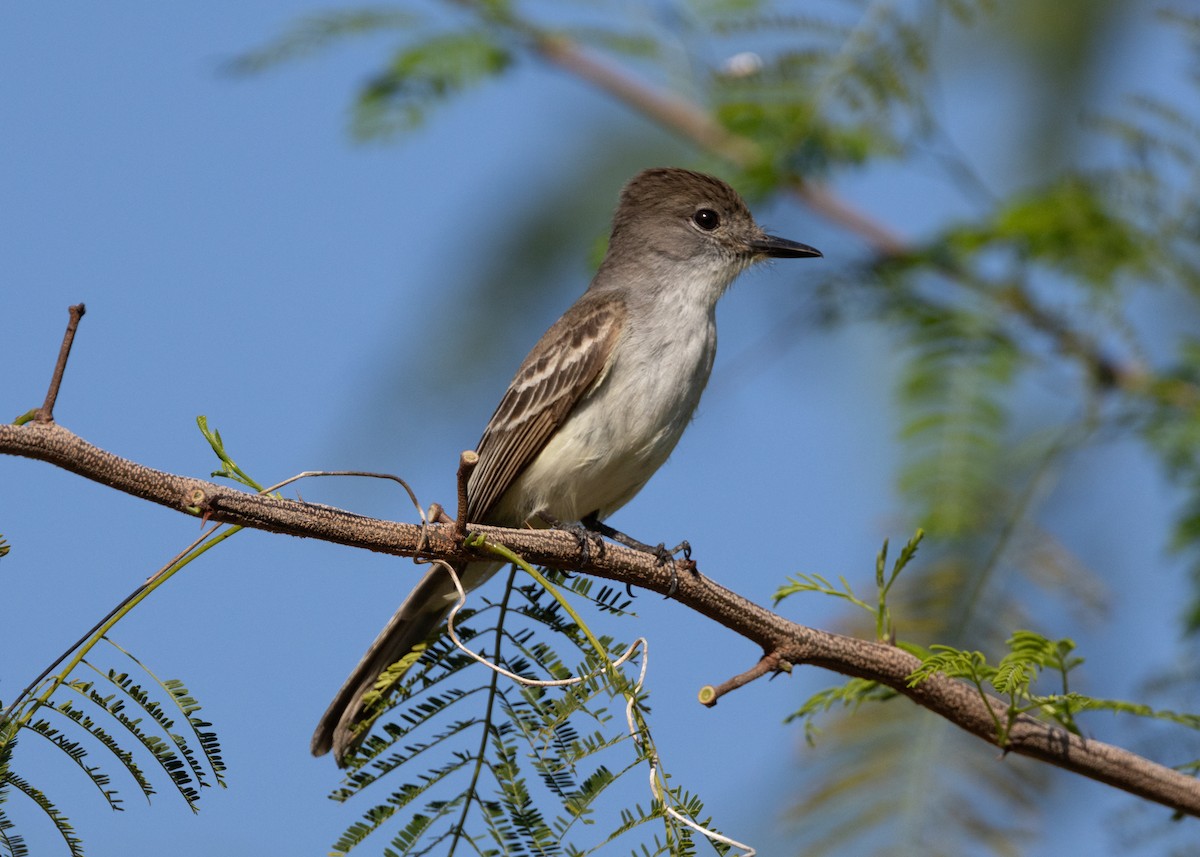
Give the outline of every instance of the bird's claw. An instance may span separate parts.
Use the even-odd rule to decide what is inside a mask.
[[[656,557],[657,563],[660,567],[669,561],[674,562],[677,555],[681,554],[684,561],[691,561],[691,546],[689,542],[685,540],[675,547],[668,550],[664,543],[660,543],[649,551]]]
[[[566,524],[559,522],[554,522],[552,526],[556,529],[569,533],[576,538],[580,554],[580,564],[585,565],[591,562],[593,546],[595,547],[597,557],[603,557],[605,547],[602,535],[589,528],[581,523],[574,523]]]
[[[650,552],[656,557],[658,566],[661,567],[669,562],[671,569],[671,583],[664,597],[669,599],[674,596],[678,588],[678,570],[676,556],[681,553],[683,561],[690,564],[693,570],[696,570],[691,558],[691,544],[685,540],[674,548],[668,550],[662,542]]]

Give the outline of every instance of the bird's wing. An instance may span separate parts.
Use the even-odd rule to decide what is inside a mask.
[[[584,294],[543,336],[520,367],[485,430],[477,449],[480,458],[469,483],[468,522],[484,522],[493,505],[534,459],[577,404],[605,376],[612,354],[623,330],[626,311],[624,303],[610,293]]]

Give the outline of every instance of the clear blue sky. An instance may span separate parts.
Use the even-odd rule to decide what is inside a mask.
[[[463,318],[479,324],[462,284],[486,279],[501,233],[571,175],[596,134],[649,137],[662,156],[683,163],[692,155],[586,87],[530,63],[433,115],[424,130],[390,145],[355,145],[346,131],[352,90],[386,55],[384,42],[367,41],[248,80],[222,74],[222,64],[319,5],[218,3],[6,6],[0,14],[0,313],[4,329],[0,409],[8,420],[41,402],[70,303],[88,304],[56,415],[62,424],[110,451],[169,472],[206,476],[214,462],[193,421],[205,413],[240,464],[265,483],[311,468],[393,471],[410,480],[424,503],[451,502],[457,452],[472,445],[519,358],[588,281],[587,255],[621,186],[616,174],[569,241],[559,284],[493,326],[495,341],[476,356],[455,337]],[[126,813],[114,817],[63,760],[26,738],[18,761],[28,776],[45,762],[45,784],[96,855],[321,853],[361,810],[326,800],[338,777],[330,760],[309,757],[308,738],[328,700],[415,577],[410,563],[266,534],[244,533],[187,572],[117,629],[115,637],[163,675],[184,679],[222,735],[231,788],[205,794],[198,818],[164,791],[150,808],[125,787]],[[722,354],[699,416],[668,466],[614,522],[653,540],[690,539],[705,572],[761,603],[790,572],[842,574],[866,588],[881,539],[904,540],[890,468],[895,464],[889,344],[882,332],[860,325],[832,332],[806,325],[759,370],[745,368],[780,312],[803,307],[803,291],[818,264],[841,265],[861,248],[794,205],[758,211],[772,231],[823,248],[828,261],[776,266],[747,275],[721,308]],[[8,699],[53,656],[198,532],[195,520],[125,497],[40,463],[0,458],[0,529],[14,550],[0,565],[4,592],[0,698]],[[652,634],[653,727],[668,770],[703,797],[723,828],[769,852],[805,760],[802,737],[780,719],[831,678],[810,669],[730,696],[711,712],[694,703],[696,688],[744,670],[757,656],[751,645],[658,598],[639,598],[640,632]],[[1099,695],[1134,695],[1120,676],[1137,672],[1147,651],[1123,644],[1132,635],[1167,658],[1183,591],[1177,566],[1164,556],[1161,526],[1173,498],[1139,451],[1122,446],[1090,452],[1065,475],[1043,520],[1111,584],[1115,618],[1101,629],[1081,627],[1065,611],[1052,630],[1084,641]],[[871,176],[844,185],[856,202],[910,235],[959,204],[920,175]],[[1091,783],[1060,779],[1061,830],[1028,853],[1107,853],[1101,814],[1130,803]],[[412,519],[405,498],[377,485],[306,484],[302,495],[377,516]],[[989,133],[979,101],[948,85],[947,108],[968,144]],[[1153,76],[1179,72],[1179,58],[1152,42],[1119,62]],[[8,805],[40,855],[58,853],[36,812]],[[786,612],[812,625],[832,625],[834,608],[815,598],[786,604]],[[753,534],[781,528],[803,543],[761,544]],[[1127,570],[1151,569],[1155,587],[1134,586]],[[1094,489],[1118,478],[1127,486],[1122,498]],[[984,170],[1012,168],[996,150]],[[621,175],[656,164],[630,158]]]

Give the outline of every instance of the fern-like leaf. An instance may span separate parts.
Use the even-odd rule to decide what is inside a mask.
[[[248,74],[259,73],[286,62],[304,58],[331,47],[348,38],[388,31],[409,29],[420,22],[420,17],[406,11],[363,8],[329,12],[308,16],[295,23],[287,32],[261,48],[241,55],[228,64],[227,70],[235,74]]]
[[[71,857],[83,857],[82,843],[75,833],[74,829],[69,820],[49,799],[43,792],[19,776],[10,771],[7,775],[4,783],[6,787],[11,786],[31,799],[49,819],[66,845]]]
[[[25,725],[25,728],[46,739],[75,763],[97,789],[112,810],[118,811],[122,809],[120,800],[115,789],[110,788],[111,780],[99,767],[87,764],[88,753],[82,745],[55,728],[46,719],[39,719]]]
[[[222,773],[225,771],[217,733],[210,731],[211,723],[195,715],[203,708],[179,679],[161,679],[145,664],[131,653],[106,636],[105,641],[129,658],[153,681],[158,685],[186,721],[193,739],[203,755],[216,783],[223,787],[227,786]],[[204,778],[203,769],[194,756],[187,740],[171,733],[172,738],[194,772],[198,784],[203,787],[208,785]]]
[[[431,36],[412,46],[401,49],[393,58],[387,70],[375,76],[360,93],[356,105],[354,124],[355,132],[362,138],[378,137],[413,129],[421,124],[430,108],[474,84],[503,72],[513,63],[513,54],[485,29],[478,29]]]
[[[15,832],[15,826],[4,811],[0,808],[0,851],[7,857],[29,857],[29,851],[23,837]],[[0,802],[2,802],[9,789],[4,780],[0,779]]]
[[[511,586],[497,603],[475,595],[484,606],[470,616],[470,627],[455,623],[459,634],[475,649],[485,645],[503,668],[520,676],[558,679],[587,676],[562,688],[516,685],[495,673],[484,672],[486,684],[470,677],[483,669],[443,639],[430,641],[417,661],[401,672],[377,730],[362,745],[356,765],[332,797],[345,802],[387,778],[404,777],[382,801],[377,800],[333,845],[339,855],[358,846],[386,825],[396,827],[387,853],[412,855],[455,853],[460,846],[475,853],[551,855],[585,853],[569,840],[598,820],[596,808],[601,797],[630,772],[641,782],[651,753],[648,734],[639,745],[631,741],[623,717],[615,719],[608,710],[614,700],[633,695],[641,708],[645,698],[620,671],[607,669],[592,640],[612,659],[626,648],[607,637],[592,637],[541,586]],[[620,591],[571,580],[564,587],[582,594],[600,613],[624,612],[629,599]],[[666,848],[688,854],[692,833],[673,828],[660,808],[655,817],[667,832]],[[557,649],[561,644],[578,655],[565,660]],[[474,690],[452,689],[448,681]]]
[[[90,683],[79,683],[79,688],[90,697],[92,702],[107,711],[135,736],[151,754],[193,811],[197,811],[198,791],[192,786],[202,787],[207,784],[194,753],[181,736],[173,732],[174,721],[167,716],[157,701],[153,700],[141,685],[135,684],[129,675],[109,670],[104,677],[124,694],[125,699],[133,702],[168,738],[169,742],[142,728],[142,717],[129,717],[124,710],[124,703],[112,695],[102,697]]]
[[[89,717],[86,712],[74,707],[71,700],[65,700],[56,704],[55,708],[90,734],[116,758],[129,774],[148,801],[155,791],[150,783],[134,759],[132,753],[122,748],[115,739]],[[89,688],[82,688],[68,682],[67,687],[77,690],[92,702],[115,717],[118,715],[105,707],[106,702],[88,694]],[[136,729],[130,731],[137,737]]]

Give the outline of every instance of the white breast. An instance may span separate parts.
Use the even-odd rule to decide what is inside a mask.
[[[629,501],[671,454],[694,413],[712,368],[717,343],[713,308],[697,301],[677,300],[669,307],[655,307],[655,319],[634,313],[606,377],[581,403],[497,505],[497,520],[524,521],[542,511],[562,521],[576,521],[595,511],[602,519]]]

